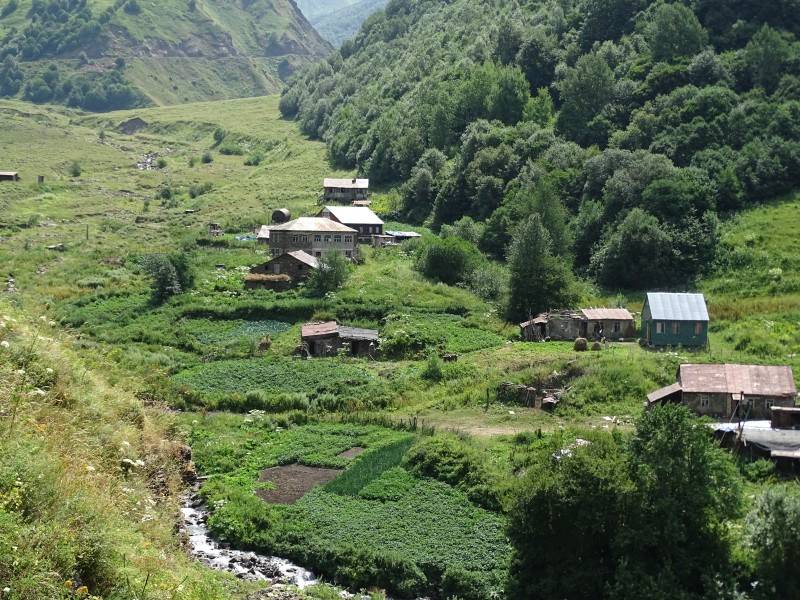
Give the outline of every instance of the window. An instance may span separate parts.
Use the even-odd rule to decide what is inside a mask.
[[[708,398],[702,398],[700,401],[700,407],[702,408],[706,408],[706,409],[710,407],[710,399]]]
[[[349,250],[345,251],[346,258],[351,258],[352,256],[352,252]]]
[[[352,243],[353,239],[354,238],[350,235],[346,235],[344,238],[345,243]]]
[[[613,328],[613,332],[615,333],[619,333],[621,330],[621,323],[619,322],[614,322]]]
[[[300,241],[300,236],[296,234],[292,236],[292,242],[296,244],[297,243]]]
[[[322,235],[320,234],[315,234],[314,237],[314,242],[321,242],[322,240]]]
[[[342,236],[337,234],[338,235],[334,235],[334,242],[337,243],[341,243],[342,239]]]
[[[325,243],[330,243],[331,241],[331,236],[329,235],[325,235],[324,238]]]
[[[679,334],[680,330],[680,326],[679,322],[673,322],[672,325],[672,334],[675,335]]]
[[[664,333],[664,323],[662,322],[656,322],[656,332],[657,334],[661,334]]]
[[[701,322],[696,322],[695,324],[694,333],[697,337],[698,336],[702,335],[703,331],[703,323]]]
[[[321,257],[321,253],[320,251],[316,251],[315,253],[315,257],[319,258]]]
[[[274,257],[276,257],[282,254],[282,253],[281,249],[277,248],[273,248],[272,250],[271,248],[271,255]]]

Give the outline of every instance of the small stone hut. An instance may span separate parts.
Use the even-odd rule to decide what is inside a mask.
[[[303,326],[301,332],[301,341],[304,354],[316,357],[323,357],[336,355],[342,347],[352,356],[375,356],[379,342],[379,331],[343,326],[334,321],[318,323],[308,323]]]
[[[548,311],[520,324],[520,332],[524,341],[543,341],[547,339],[554,340],[571,341],[577,338],[627,340],[635,338],[636,334],[635,318],[626,308],[588,308],[586,309]]]

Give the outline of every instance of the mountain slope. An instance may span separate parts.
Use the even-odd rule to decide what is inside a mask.
[[[338,48],[343,42],[353,37],[359,30],[364,21],[371,15],[385,6],[388,0],[361,0],[350,5],[338,9],[332,12],[315,17],[310,20],[321,36]]]
[[[393,0],[332,58],[304,70],[282,97],[282,114],[297,117],[306,134],[326,140],[332,161],[343,167],[355,167],[376,182],[402,184],[396,216],[438,226],[466,217],[484,222],[479,241],[481,249],[499,258],[504,257],[517,224],[537,213],[551,236],[549,251],[609,288],[687,287],[714,262],[719,239],[718,217],[800,187],[800,25],[789,16],[793,0],[776,1],[768,12],[756,0],[738,0],[719,10],[719,0],[698,0],[692,6],[642,0],[579,0],[567,10],[558,2],[503,3],[488,1]]]
[[[356,34],[365,20],[372,14],[386,5],[389,0],[335,0],[328,2],[321,0],[298,0],[298,6],[322,37],[337,47]]]
[[[133,0],[10,0],[0,12],[0,57],[6,59],[0,71],[0,95],[11,96],[19,94],[33,101],[57,101],[88,109],[117,108],[150,102],[158,104],[246,96],[276,92],[282,85],[281,80],[306,62],[325,56],[332,49],[317,33],[291,0],[165,0],[157,3]],[[118,97],[85,100],[90,91],[108,89],[112,84],[128,89]],[[3,72],[11,70],[8,60],[18,64],[17,72],[22,76],[16,85],[3,85]]]

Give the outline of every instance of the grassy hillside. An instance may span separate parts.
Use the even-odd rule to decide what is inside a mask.
[[[269,94],[281,89],[283,79],[304,63],[325,56],[330,49],[292,2],[285,0],[258,0],[244,4],[237,1],[212,2],[179,0],[155,3],[130,0],[79,2],[37,2],[35,8],[30,0],[16,2],[17,8],[0,18],[0,55],[13,57],[15,78],[13,85],[4,85],[0,75],[0,95],[10,96],[19,95],[38,102],[53,101],[93,110],[105,110],[141,104],[168,104]],[[113,94],[108,88],[113,84],[127,86],[125,94]],[[47,72],[54,68],[58,71],[57,81]],[[114,65],[121,58],[126,66]]]

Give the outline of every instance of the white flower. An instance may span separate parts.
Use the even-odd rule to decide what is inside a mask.
[[[51,320],[51,321],[48,322],[48,324],[50,327],[54,327],[56,326],[56,322]]]
[[[5,594],[9,594],[11,592],[11,588],[9,587],[4,587],[3,589],[3,593]]]
[[[4,341],[0,342],[0,347],[6,349],[10,348],[10,344],[8,341],[2,340]]]
[[[87,467],[86,468],[87,472],[95,472],[95,467],[90,464],[85,466]]]

